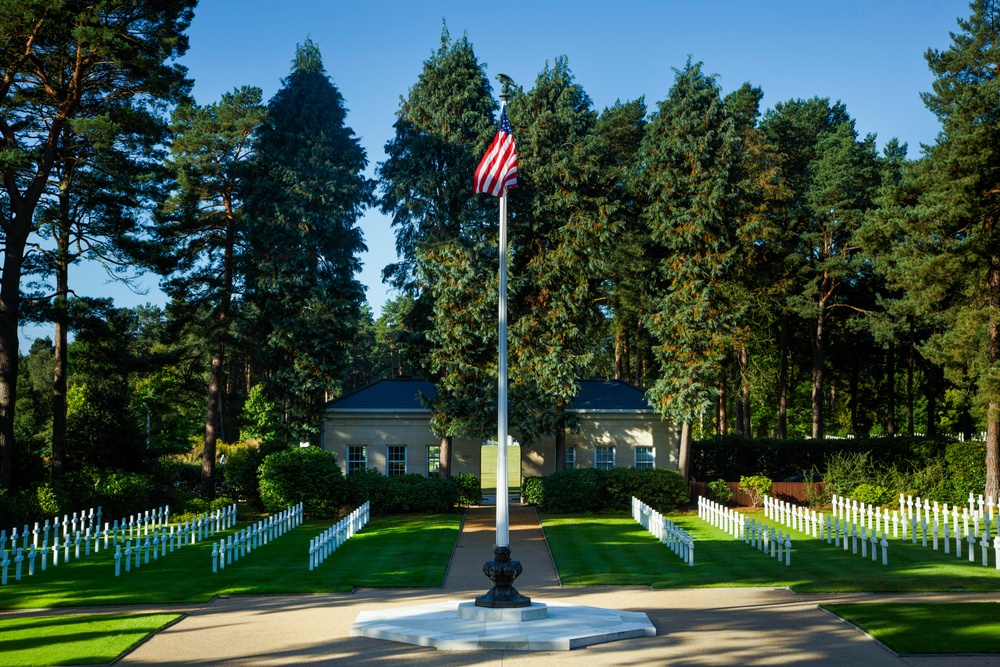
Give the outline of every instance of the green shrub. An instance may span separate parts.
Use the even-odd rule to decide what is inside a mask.
[[[897,496],[892,490],[882,486],[864,483],[856,487],[850,495],[851,498],[862,503],[880,506],[892,503]]]
[[[732,500],[734,493],[724,479],[718,479],[707,483],[707,494],[710,499],[721,504],[727,504]]]
[[[151,476],[118,470],[102,471],[94,482],[93,495],[89,503],[84,499],[77,499],[77,504],[84,505],[102,506],[104,517],[128,516],[151,509],[156,505],[156,501],[162,499],[161,491]]]
[[[556,472],[543,479],[544,509],[554,512],[593,512],[602,509],[605,504],[605,489],[599,477],[599,471],[592,468],[582,468]]]
[[[429,478],[414,473],[398,476],[387,477],[373,469],[362,469],[354,472],[346,478],[348,504],[353,508],[370,501],[370,511],[373,516],[386,516],[410,513],[441,513],[450,511],[460,501],[461,491],[458,482],[453,479]]]
[[[742,476],[739,483],[739,488],[740,492],[750,495],[753,508],[756,507],[761,503],[763,496],[771,493],[773,483],[771,479],[763,475],[760,474],[751,476]]]
[[[670,512],[690,501],[690,492],[688,484],[677,471],[666,469],[617,469],[613,470],[625,470],[630,482],[627,491],[628,495],[617,499],[608,491],[611,509],[628,509],[633,495],[661,513]]]
[[[347,491],[341,470],[333,453],[317,447],[309,447],[279,451],[268,455],[260,466],[259,486],[262,504],[267,511],[274,512],[280,511],[291,505],[303,502],[305,515],[312,518],[333,518],[339,516]]]
[[[186,500],[180,507],[173,509],[171,516],[171,521],[181,522],[196,518],[200,515],[220,509],[225,509],[233,504],[233,499],[228,497],[218,497],[213,500],[207,500],[197,497]]]
[[[521,503],[531,505],[544,505],[544,490],[543,478],[539,477],[527,477],[522,479],[521,492]]]
[[[948,472],[951,476],[953,489],[952,495],[952,502],[965,503],[970,492],[978,495],[984,491],[986,484],[986,443],[982,441],[951,442],[944,453]]]
[[[689,502],[689,487],[680,474],[673,470],[659,469],[614,468],[606,470],[584,468],[557,472],[542,479],[542,504],[545,510],[556,512],[593,512],[605,510],[627,511],[630,507],[632,496],[636,497],[660,512],[667,512]]]
[[[883,466],[894,465],[917,468],[927,465],[942,456],[950,439],[942,438],[897,436],[893,437],[818,440],[812,439],[793,439],[748,438],[741,436],[730,435],[692,442],[692,475],[699,479],[736,479],[750,473],[760,473],[772,479],[783,479],[813,468],[824,470],[831,456],[840,453],[868,452],[872,460]]]
[[[227,457],[225,465],[220,466],[227,492],[236,498],[248,502],[255,507],[262,508],[262,504],[260,494],[259,469],[265,458],[263,453],[258,447],[242,447],[233,449]]]
[[[479,505],[482,501],[482,492],[481,483],[478,476],[468,473],[453,476],[452,478],[458,485],[460,493],[459,498],[459,504],[465,506],[472,506]]]

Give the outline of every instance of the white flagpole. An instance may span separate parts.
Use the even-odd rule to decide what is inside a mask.
[[[508,485],[507,462],[508,421],[507,406],[507,226],[507,207],[506,188],[499,199],[500,208],[499,235],[499,345],[498,374],[498,437],[496,489],[496,547],[509,547]],[[501,113],[506,105],[506,100],[501,101]]]

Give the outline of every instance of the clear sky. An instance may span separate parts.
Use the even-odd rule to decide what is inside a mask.
[[[347,120],[368,152],[370,176],[383,157],[400,99],[416,81],[424,61],[439,44],[444,19],[453,38],[467,34],[490,78],[503,71],[528,90],[546,62],[565,54],[573,72],[599,111],[617,101],[643,96],[651,109],[668,94],[674,68],[683,66],[688,57],[701,62],[727,92],[747,81],[764,89],[764,108],[789,99],[819,96],[844,101],[861,134],[877,133],[879,147],[894,136],[909,144],[911,158],[919,154],[919,145],[932,142],[940,127],[920,99],[921,92],[930,90],[932,78],[923,55],[928,48],[947,49],[958,18],[972,13],[965,0],[716,1],[711,3],[672,0],[555,2],[514,0],[490,4],[463,1],[217,0],[201,0],[190,30],[190,50],[181,61],[189,70],[197,103],[217,102],[222,93],[243,85],[259,86],[269,100],[289,72],[296,45],[309,36],[319,45],[328,73],[345,98],[349,111]],[[376,316],[390,294],[380,281],[382,267],[395,260],[393,232],[388,218],[371,209],[361,222],[368,247],[361,278]],[[118,306],[165,302],[154,275],[143,276],[144,295],[107,282],[101,270],[81,266],[71,270],[70,281],[83,296],[112,296]],[[48,327],[22,328],[22,345],[37,336],[51,335]]]

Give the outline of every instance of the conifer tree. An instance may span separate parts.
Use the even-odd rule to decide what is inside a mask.
[[[604,316],[599,307],[610,272],[610,256],[625,221],[617,212],[618,198],[608,197],[618,180],[614,172],[604,171],[603,143],[598,131],[598,116],[582,86],[575,82],[565,57],[559,57],[539,74],[530,93],[513,95],[510,116],[518,141],[518,188],[510,195],[511,221],[510,301],[511,399],[518,419],[512,426],[526,444],[544,435],[556,435],[556,470],[564,468],[565,410],[576,397],[580,375],[592,363],[598,347],[593,343]]]
[[[346,121],[346,109],[342,95],[326,73],[317,44],[308,39],[297,48],[291,73],[267,106],[267,118],[260,130],[252,187],[247,203],[252,270],[248,292],[258,316],[255,330],[260,339],[260,362],[270,396],[285,414],[286,437],[297,441],[314,439],[320,425],[323,403],[336,387],[346,369],[365,290],[356,277],[360,269],[359,253],[366,249],[357,223],[365,207],[372,203],[374,183],[362,175],[367,163],[366,153]]]
[[[164,289],[187,320],[194,321],[209,346],[210,362],[202,469],[202,494],[208,496],[214,491],[214,467],[224,383],[223,372],[226,348],[232,343],[231,326],[233,302],[242,292],[245,270],[242,264],[247,232],[243,204],[248,188],[249,169],[254,155],[254,136],[265,116],[259,88],[245,87],[224,94],[219,102],[204,106],[184,105],[176,110],[173,121],[172,167],[176,184],[174,194],[162,208],[159,235],[171,258],[170,276],[164,283]]]
[[[429,404],[433,414],[432,431],[441,438],[440,475],[449,477],[453,436],[485,437],[491,431],[490,416],[495,414],[496,360],[486,353],[491,341],[495,350],[497,293],[495,273],[496,199],[473,195],[472,175],[495,130],[493,116],[496,106],[484,69],[466,36],[453,42],[445,26],[438,49],[425,61],[421,74],[400,105],[393,138],[386,145],[387,160],[379,165],[382,212],[392,215],[399,261],[384,269],[383,278],[416,299],[406,315],[405,327],[414,333],[427,332],[423,349],[410,345],[424,361],[424,370],[434,383],[438,394]]]
[[[646,322],[656,341],[655,353],[660,366],[659,375],[647,395],[661,417],[683,424],[679,468],[686,479],[689,470],[690,424],[710,410],[718,394],[717,383],[720,363],[725,358],[733,328],[739,324],[745,304],[734,301],[726,286],[746,254],[740,242],[742,221],[739,216],[743,184],[740,179],[741,140],[733,119],[727,113],[714,78],[702,72],[701,64],[690,63],[676,73],[675,82],[650,123],[642,145],[643,185],[648,202],[643,218],[651,237],[649,286],[652,309]]]
[[[10,486],[10,452],[14,444],[13,428],[16,394],[21,281],[29,235],[36,229],[35,213],[55,167],[60,135],[77,118],[82,105],[103,100],[110,106],[129,100],[149,108],[178,101],[188,89],[184,68],[170,62],[186,52],[187,40],[183,33],[191,21],[195,0],[152,0],[140,3],[118,0],[88,4],[19,0],[0,6],[0,162],[3,178],[1,224],[6,254],[0,279],[0,486]]]
[[[924,103],[939,118],[942,128],[935,143],[927,148],[914,173],[921,193],[915,215],[903,217],[906,233],[895,249],[907,275],[897,283],[913,298],[927,304],[935,315],[935,331],[923,349],[932,360],[942,364],[952,379],[969,378],[975,386],[978,403],[986,410],[987,429],[986,480],[985,494],[1000,498],[1000,274],[1000,99],[998,92],[1000,53],[1000,4],[994,0],[973,0],[971,17],[958,20],[959,31],[952,33],[953,44],[946,50],[929,49],[925,56],[935,77],[932,92],[923,94]]]

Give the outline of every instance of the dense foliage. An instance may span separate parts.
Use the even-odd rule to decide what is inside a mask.
[[[423,375],[435,383],[432,429],[441,439],[441,477],[449,477],[451,437],[495,438],[497,261],[496,200],[472,194],[471,174],[495,130],[497,106],[486,70],[467,36],[453,41],[446,30],[401,103],[377,183],[365,176],[369,158],[348,123],[347,105],[311,39],[298,46],[290,75],[267,103],[256,88],[238,86],[215,102],[194,100],[178,58],[185,52],[193,0],[108,1],[87,5],[11,0],[0,14],[1,223],[5,252],[0,292],[0,482],[4,506],[21,513],[71,507],[100,468],[116,504],[130,497],[150,503],[191,493],[191,467],[162,475],[164,457],[201,460],[200,494],[209,499],[224,483],[242,499],[271,506],[293,490],[259,478],[264,457],[317,439],[326,399],[380,377]],[[557,435],[557,471],[565,463],[562,442],[580,376],[612,376],[636,383],[664,418],[682,423],[681,469],[703,480],[761,473],[776,480],[816,469],[836,488],[884,498],[885,490],[918,489],[954,499],[962,490],[1000,493],[1000,185],[1000,99],[997,89],[1000,7],[995,0],[974,0],[946,49],[925,54],[935,81],[923,99],[942,124],[937,140],[912,159],[905,144],[860,135],[846,106],[827,97],[781,101],[761,110],[764,91],[748,82],[728,93],[694,58],[678,69],[655,105],[638,98],[598,110],[562,55],[545,64],[529,89],[514,85],[507,100],[520,155],[519,186],[510,192],[510,367],[513,432],[527,445],[540,436]],[[106,301],[73,298],[66,267],[82,261],[142,265],[160,272],[171,303],[123,310]],[[361,214],[375,203],[392,218],[399,258],[383,274],[401,293],[378,317],[366,306],[360,282]],[[526,494],[550,504],[611,507],[642,477],[578,471],[527,484]],[[449,485],[406,477],[372,486],[381,506],[402,512],[441,506],[453,496]],[[27,319],[54,324],[54,337],[18,350],[17,327]],[[326,497],[314,511],[332,512],[350,493],[345,481],[341,497]],[[478,502],[478,488],[459,479],[459,502]],[[224,481],[215,472],[219,453],[232,451]]]
[[[687,484],[676,471],[664,469],[615,468],[607,470],[600,470],[592,468],[579,468],[561,471],[545,477],[524,479],[522,490],[522,502],[539,506],[550,512],[569,512],[628,511],[631,507],[631,498],[636,497],[661,512],[668,512],[688,503],[690,498]]]

